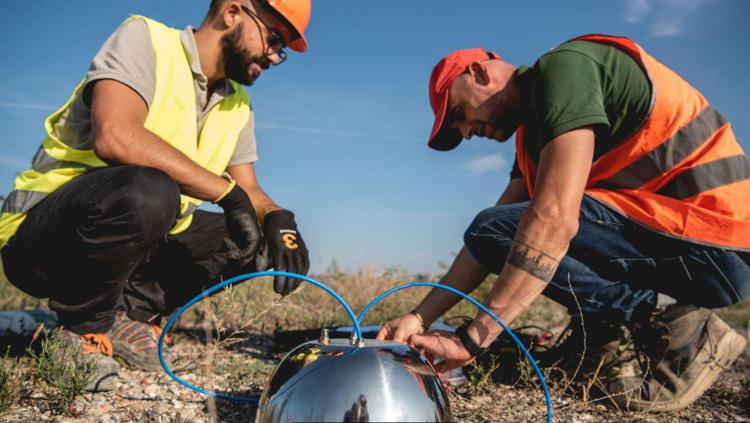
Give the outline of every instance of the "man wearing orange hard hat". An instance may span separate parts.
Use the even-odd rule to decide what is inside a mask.
[[[565,306],[573,318],[558,346],[537,356],[541,364],[569,370],[568,377],[605,374],[626,327],[631,334],[642,366],[639,374],[635,368],[612,375],[607,390],[615,404],[629,410],[667,411],[682,408],[696,400],[743,351],[747,341],[710,310],[739,302],[750,295],[750,161],[735,138],[729,122],[698,91],[628,38],[593,34],[573,39],[544,54],[532,67],[516,67],[484,49],[466,49],[449,54],[434,67],[429,85],[430,102],[435,116],[428,146],[445,152],[476,135],[503,143],[516,133],[516,159],[508,185],[496,205],[481,212],[465,232],[464,247],[441,282],[468,293],[475,289],[491,272],[499,275],[485,304],[506,323],[510,323],[541,293]],[[438,371],[465,365],[484,352],[503,329],[483,312],[452,334],[425,333],[423,329],[458,302],[460,298],[441,290],[433,290],[413,312],[386,323],[377,337],[411,342],[434,356],[444,357]],[[658,292],[674,298],[677,302],[663,309],[656,305]]]
[[[281,64],[287,58],[284,48],[305,53],[308,45],[304,35],[311,13],[311,0],[212,0],[201,27],[178,30],[143,16],[130,16],[106,41],[91,62],[89,70],[66,104],[46,120],[46,135],[33,160],[31,168],[16,177],[14,189],[4,202],[0,219],[0,244],[4,270],[11,283],[32,296],[49,299],[49,307],[58,314],[63,342],[95,358],[98,369],[89,390],[112,390],[119,367],[112,354],[143,370],[160,369],[157,351],[160,319],[206,288],[214,279],[267,268],[304,274],[309,270],[308,250],[297,228],[294,214],[275,203],[261,188],[252,165],[257,159],[253,112],[244,85],[252,85],[265,70]],[[273,288],[284,296],[296,288],[300,281],[277,277]],[[196,210],[204,200],[220,206],[224,213]]]

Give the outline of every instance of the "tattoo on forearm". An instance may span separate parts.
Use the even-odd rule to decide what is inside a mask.
[[[513,240],[514,244],[518,244],[525,247],[530,250],[532,250],[554,261],[559,264],[559,260],[553,256],[533,247],[522,242],[517,240]]]
[[[545,253],[533,251],[534,249],[519,243],[514,242],[509,253],[507,261],[515,267],[528,273],[546,283],[550,282],[559,264],[555,259]]]

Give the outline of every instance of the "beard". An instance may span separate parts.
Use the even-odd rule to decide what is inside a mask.
[[[491,124],[502,132],[501,139],[496,139],[496,141],[505,141],[509,139],[522,123],[522,114],[499,101],[489,104],[489,116],[491,116]]]
[[[240,23],[233,31],[223,36],[221,41],[222,49],[222,59],[225,75],[226,77],[246,86],[251,86],[260,74],[250,74],[250,68],[252,64],[257,64],[264,70],[270,66],[270,63],[266,57],[262,55],[254,55],[248,50],[242,47],[242,41],[244,37],[244,24]]]

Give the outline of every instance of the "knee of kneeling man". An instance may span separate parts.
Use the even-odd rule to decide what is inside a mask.
[[[484,210],[477,214],[477,215],[467,229],[465,233],[465,238],[472,234],[480,232],[483,227],[485,227],[492,216],[492,210],[495,208],[489,208]]]
[[[120,206],[124,208],[138,210],[141,215],[156,218],[163,214],[166,219],[172,220],[179,212],[180,198],[180,191],[176,182],[167,174],[159,169],[133,166],[126,176],[128,180],[127,185],[120,197]]]
[[[493,271],[497,270],[497,260],[500,255],[504,255],[512,242],[514,235],[510,225],[503,224],[502,219],[498,219],[498,207],[493,207],[480,212],[464,233],[464,244],[466,248],[477,261],[487,268]]]
[[[491,236],[497,239],[505,238],[512,239],[514,235],[514,225],[510,224],[505,224],[501,216],[503,206],[494,206],[486,209],[479,213],[468,227],[464,234],[464,242],[468,244],[478,238],[484,238]]]

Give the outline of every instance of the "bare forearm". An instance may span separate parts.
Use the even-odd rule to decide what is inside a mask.
[[[521,178],[516,178],[510,180],[506,188],[497,202],[496,205],[500,205],[517,203],[529,200],[528,193],[524,180]]]
[[[243,188],[250,198],[256,212],[256,215],[262,224],[266,215],[272,211],[282,209],[261,187],[255,173],[254,167],[252,163],[238,165],[231,166],[227,169],[228,173],[235,179],[240,187]]]
[[[228,188],[228,182],[197,164],[187,156],[144,127],[148,114],[148,107],[144,100],[129,86],[113,80],[94,81],[91,110],[95,152],[102,160],[112,163],[153,167],[162,170],[175,180],[183,193],[203,200],[214,201]]]
[[[142,127],[132,127],[128,129],[119,127],[110,131],[101,128],[97,133],[95,148],[97,155],[105,161],[128,165],[134,165],[152,167],[163,171],[172,177],[179,186],[182,193],[203,200],[212,201],[219,197],[227,188],[228,182],[199,165],[183,153],[150,131]]]
[[[464,246],[459,253],[449,270],[439,283],[459,290],[463,292],[468,293],[472,291],[485,279],[489,272],[482,267],[470,254]],[[415,310],[415,311],[422,319],[427,326],[459,302],[461,298],[456,295],[444,290],[438,289],[432,289],[429,293]]]
[[[517,234],[510,249],[507,260],[491,292],[486,306],[506,324],[510,323],[540,295],[554,275],[569,246],[570,240],[575,233],[576,226],[565,219],[559,220],[541,217],[531,206],[520,222]],[[489,345],[503,330],[492,318],[484,313],[479,313],[469,329],[470,334],[484,346]]]
[[[454,288],[466,293],[473,291],[490,273],[480,265],[470,254],[464,246],[445,275],[441,280],[440,283]],[[423,320],[428,325],[451,308],[461,300],[458,296],[447,291],[434,288],[415,310]],[[497,202],[497,205],[510,204],[528,200],[528,196],[523,179],[518,178],[509,181],[503,193]]]
[[[557,270],[560,262],[567,252],[571,240],[577,232],[581,204],[593,156],[595,140],[593,128],[583,127],[563,134],[550,141],[540,156],[538,172],[534,188],[534,196],[520,222],[506,262],[491,292],[487,307],[505,323],[511,322],[540,295]],[[468,329],[469,334],[483,346],[488,345],[503,330],[487,315],[481,312]]]
[[[258,185],[251,187],[243,187],[248,194],[255,208],[258,218],[262,223],[265,217],[270,211],[283,209],[272,200]]]

